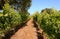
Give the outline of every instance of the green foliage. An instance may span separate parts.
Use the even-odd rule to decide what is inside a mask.
[[[33,16],[33,17],[36,22],[38,22],[38,23],[42,29],[43,29],[45,33],[48,33],[46,34],[50,37],[47,38],[54,39],[60,39],[60,12],[58,11],[54,11],[53,13],[49,14],[47,12],[41,13],[36,12]]]
[[[20,13],[22,21],[23,22],[27,20],[29,16],[29,15],[28,11],[27,13]]]
[[[4,3],[3,12],[0,13],[0,37],[4,36],[6,32],[11,30],[17,26],[15,25],[18,25],[22,23],[28,19],[29,15],[29,13],[28,12],[24,14],[20,13],[18,13],[12,8],[10,6],[7,2],[5,5]]]
[[[0,38],[5,35],[6,32],[11,30],[12,29],[17,25],[21,24],[22,23],[28,19],[29,16],[29,13],[27,11],[30,8],[31,5],[31,0],[24,0],[23,2],[22,0],[0,0],[0,5],[1,6],[0,9],[2,9],[3,6],[3,12],[2,13],[0,12]],[[20,13],[18,13],[18,10]],[[14,9],[16,9],[14,10]],[[17,10],[15,11],[15,10]],[[14,8],[13,8],[14,7]],[[17,12],[16,12],[17,11]]]
[[[7,32],[7,31],[11,29],[17,25],[22,23],[21,15],[18,14],[20,13],[15,12],[13,8],[10,7],[8,3],[6,3],[3,8],[3,12],[4,13],[0,14],[0,34],[3,34]]]
[[[21,20],[21,16],[17,13],[16,13],[12,7],[11,9],[8,3],[6,4],[5,5],[3,9],[3,13],[4,23],[6,21],[8,23],[12,26],[13,25],[20,24]]]

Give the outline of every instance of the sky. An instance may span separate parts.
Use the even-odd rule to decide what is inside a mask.
[[[54,8],[60,10],[60,0],[32,0],[32,4],[29,10],[27,10],[31,13],[29,14],[32,14],[37,11],[39,12],[43,9],[48,8]]]

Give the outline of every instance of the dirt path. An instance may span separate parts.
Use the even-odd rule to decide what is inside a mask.
[[[33,21],[33,19],[29,20],[26,24],[26,26],[18,30],[10,39],[39,39],[37,37],[36,28],[32,27],[34,26]]]
[[[19,29],[13,36],[12,35],[10,39],[48,39],[46,37],[42,35],[43,30],[42,32],[42,30],[38,28],[37,24],[35,24],[35,21],[34,23],[32,17],[26,24],[25,22],[26,26],[25,24],[24,27]]]

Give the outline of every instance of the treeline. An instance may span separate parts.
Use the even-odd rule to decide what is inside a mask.
[[[8,31],[12,30],[13,29],[18,25],[19,25],[24,22],[29,18],[29,14],[28,9],[30,8],[31,4],[31,0],[0,0],[0,10],[4,10],[1,12],[0,13],[0,39],[3,37],[5,37],[5,35],[7,32]]]
[[[39,14],[39,12],[35,12],[32,16],[34,20],[38,23],[43,30],[43,32],[47,34],[48,38],[49,39],[60,39],[60,11],[52,8],[45,8],[47,9],[43,9]]]
[[[7,31],[12,30],[15,26],[20,24],[27,20],[29,16],[29,13],[27,12],[23,14],[23,13],[18,12],[13,9],[15,8],[11,8],[9,4],[8,3],[4,4],[3,9],[3,10],[4,11],[0,12],[0,38],[1,39],[1,37],[3,37]]]

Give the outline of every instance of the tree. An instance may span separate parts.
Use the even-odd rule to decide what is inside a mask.
[[[44,12],[49,14],[54,13],[58,12],[57,11],[56,9],[52,8],[46,8],[42,10],[41,13],[45,13]]]
[[[15,8],[15,10],[16,10],[23,13],[24,12],[25,12],[30,8],[31,4],[31,0],[0,0],[1,4],[0,2],[1,5],[0,6],[4,6],[4,3],[8,2],[9,4]]]

